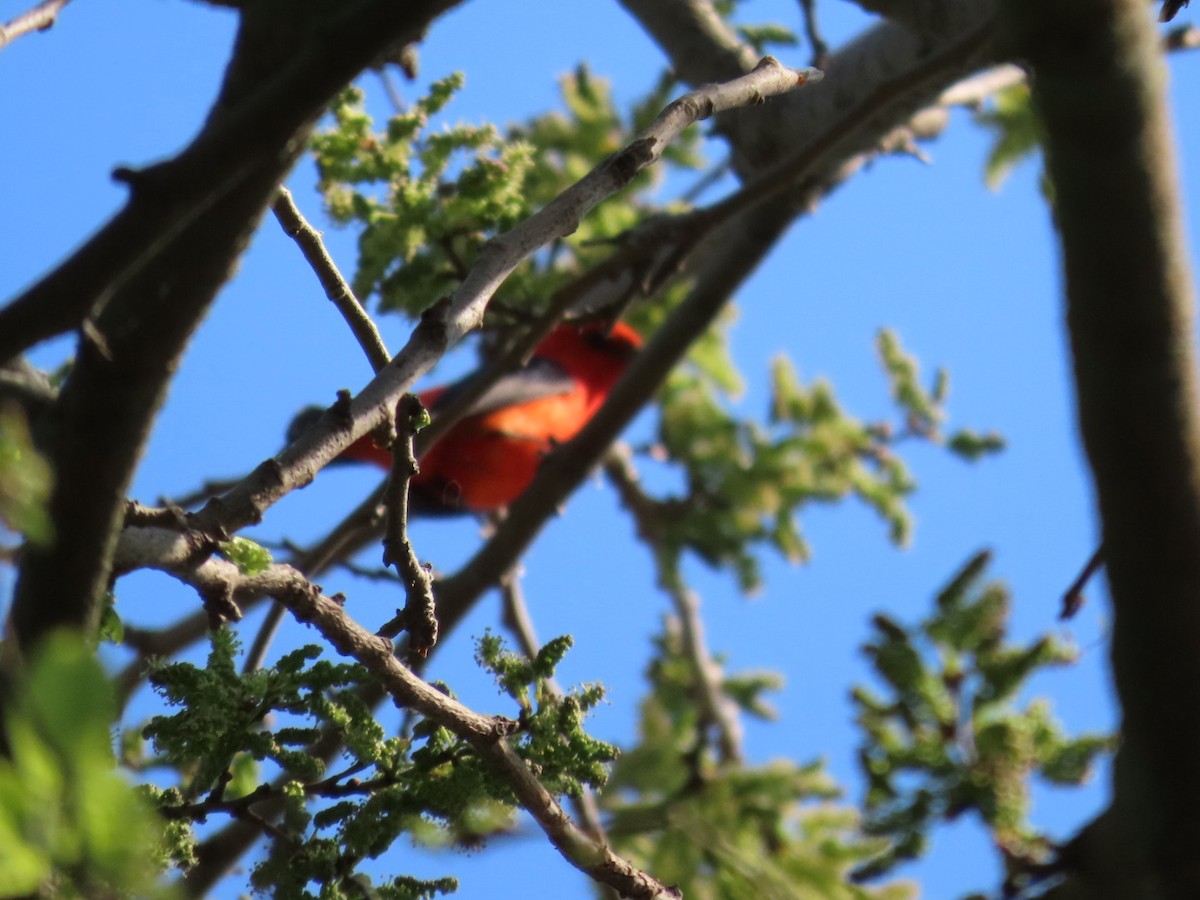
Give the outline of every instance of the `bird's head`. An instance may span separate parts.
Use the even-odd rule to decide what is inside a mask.
[[[595,322],[582,325],[574,324],[563,324],[554,329],[534,350],[534,357],[546,359],[560,365],[568,372],[606,390],[619,378],[628,364],[644,344],[640,335],[626,323],[618,322],[610,326],[605,323]]]

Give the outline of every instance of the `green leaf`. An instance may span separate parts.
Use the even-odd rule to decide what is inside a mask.
[[[37,544],[47,544],[53,539],[53,530],[46,507],[53,481],[52,472],[48,463],[34,448],[28,422],[22,409],[14,404],[0,405],[0,522]]]
[[[156,884],[162,828],[140,794],[115,773],[109,730],[115,707],[112,689],[91,648],[78,635],[63,632],[51,635],[36,649],[30,667],[14,684],[11,702],[5,705],[5,731],[11,752],[0,760],[0,896],[53,891],[56,896],[161,895],[165,892]]]
[[[265,571],[271,566],[273,559],[269,551],[253,541],[239,536],[235,536],[228,541],[220,542],[219,548],[222,555],[237,566],[240,573],[246,576],[251,576],[259,574]]]
[[[98,631],[100,640],[116,645],[122,644],[125,633],[124,623],[115,609],[115,598],[111,592],[106,594],[105,603],[101,615]]]
[[[1003,437],[993,432],[986,433],[982,435],[968,429],[964,429],[956,432],[947,439],[947,448],[953,453],[969,461],[975,461],[985,456],[999,452],[1005,448],[1005,442]]]
[[[878,635],[864,648],[888,690],[882,698],[859,686],[852,694],[862,735],[860,763],[868,785],[865,806],[867,831],[890,839],[889,849],[857,872],[859,878],[876,878],[901,862],[924,853],[936,824],[972,812],[983,822],[1008,860],[1047,861],[1051,843],[1030,821],[1030,780],[1035,776],[1078,783],[1098,754],[1111,750],[1115,742],[1104,736],[1066,737],[1045,703],[1037,700],[1020,709],[1014,701],[1037,672],[1075,660],[1072,650],[1051,637],[1016,645],[1005,640],[1010,601],[1003,584],[983,581],[990,554],[983,552],[972,557],[935,596],[933,615],[916,627],[906,626],[880,615],[874,619]]]
[[[793,47],[798,46],[799,40],[793,31],[778,24],[763,24],[761,25],[740,25],[737,30],[740,36],[753,47],[756,54],[760,56],[765,55],[772,46],[781,47]]]
[[[1020,162],[1032,156],[1040,148],[1043,131],[1032,104],[1028,84],[1021,83],[1000,91],[994,96],[991,108],[980,111],[976,116],[977,121],[994,133],[994,141],[985,165],[985,183],[995,191]]]

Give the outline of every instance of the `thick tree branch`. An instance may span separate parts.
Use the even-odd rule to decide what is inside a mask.
[[[747,72],[755,65],[757,58],[752,48],[741,40],[719,15],[710,0],[618,0],[666,55],[673,72],[687,84],[701,84],[714,79],[728,80]]]
[[[437,721],[467,741],[492,742],[514,729],[516,722],[474,713],[440,691],[420,680],[394,658],[391,642],[367,632],[350,618],[340,603],[321,594],[320,589],[291,566],[276,564],[257,574],[244,576],[234,564],[217,556],[206,556],[197,561],[196,534],[161,528],[143,528],[139,545],[140,558],[129,560],[141,567],[163,571],[196,588],[203,597],[222,593],[237,602],[256,597],[276,596],[303,621],[315,624],[338,651],[352,657],[368,668],[397,702]]]
[[[995,4],[990,0],[913,0],[923,20],[931,24],[923,34],[891,22],[879,24],[829,56],[824,84],[779,101],[764,116],[726,115],[718,119],[714,128],[732,144],[734,168],[744,177],[790,153],[801,152],[808,141],[819,139],[832,124],[841,120],[885,83],[897,83],[924,61],[992,23]],[[717,16],[708,0],[622,0],[622,4],[665,52],[672,68],[688,83],[700,83],[716,77],[729,77],[729,72],[747,64],[747,51]],[[857,127],[847,153],[811,175],[819,185],[839,182],[838,170],[857,154],[872,151],[882,138],[936,98],[940,91],[987,61],[986,54],[977,54],[959,71],[947,71],[940,81],[924,82],[898,95],[890,107]]]
[[[205,127],[189,147],[173,159],[136,171],[120,169],[115,176],[131,185],[131,197],[124,209],[52,272],[0,311],[0,363],[41,340],[79,327],[87,315],[106,304],[128,281],[179,243],[180,233],[223,198],[237,192],[262,164],[279,164],[300,151],[306,127],[322,112],[335,92],[396,42],[415,40],[437,15],[454,5],[456,0],[430,0],[400,5],[381,0],[358,0],[331,13],[315,2],[295,3],[265,0],[250,6],[243,15],[238,42],[221,95]]]
[[[62,265],[0,313],[0,360],[32,342],[89,320],[71,375],[43,428],[43,442],[57,478],[49,508],[58,539],[51,548],[32,548],[23,563],[12,608],[18,638],[26,645],[56,626],[90,629],[99,614],[119,530],[125,494],[153,420],[185,345],[224,281],[282,177],[302,149],[308,129],[336,91],[396,40],[414,40],[448,0],[398,6],[385,0],[366,0],[332,11],[327,4],[265,1],[246,8],[236,48],[215,111],[193,144],[173,160],[126,176],[132,195],[124,210]]]
[[[299,619],[316,625],[331,644],[369,669],[399,704],[416,709],[434,719],[466,741],[489,763],[495,772],[507,782],[521,806],[532,816],[566,860],[598,882],[613,886],[622,896],[637,898],[678,898],[679,892],[660,883],[581,831],[502,736],[505,729],[496,718],[480,717],[413,676],[393,655],[391,642],[368,633],[351,620],[338,604],[314,594],[280,597]],[[424,710],[409,700],[426,700],[432,701],[436,695],[438,706],[426,702]],[[482,718],[482,728],[474,722]]]
[[[1033,67],[1033,96],[1046,128],[1046,160],[1055,190],[1055,216],[1062,235],[1069,326],[1083,439],[1095,479],[1114,612],[1112,657],[1117,690],[1122,706],[1122,743],[1114,767],[1114,804],[1072,847],[1067,861],[1078,869],[1070,885],[1090,897],[1200,897],[1200,817],[1200,772],[1194,763],[1200,744],[1200,719],[1186,698],[1200,695],[1200,431],[1198,418],[1192,277],[1187,262],[1175,161],[1164,98],[1165,67],[1144,0],[1103,0],[1083,5],[1067,0],[1007,0],[1016,45]]]

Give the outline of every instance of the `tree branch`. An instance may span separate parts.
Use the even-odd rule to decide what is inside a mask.
[[[392,358],[375,325],[355,295],[350,285],[341,274],[325,247],[320,234],[305,218],[298,208],[290,191],[282,185],[272,206],[272,210],[285,234],[294,240],[325,290],[327,298],[336,306],[368,358],[374,372],[378,373]]]
[[[317,577],[338,561],[355,555],[380,535],[384,516],[382,503],[385,481],[319,541],[307,549],[296,552],[286,563],[311,579]],[[154,656],[169,656],[202,638],[208,629],[208,617],[201,611],[189,615],[166,628],[148,631],[126,626],[126,643],[138,651],[139,658],[130,663],[118,678],[123,706],[144,678],[145,659]],[[245,665],[247,672],[260,668],[285,612],[284,606],[274,603],[247,653]],[[142,534],[138,529],[127,528],[120,537],[114,559],[114,570],[118,575],[136,569],[144,551],[141,546]],[[242,597],[243,610],[253,608],[266,597]]]
[[[914,0],[911,4],[931,26],[922,34],[892,22],[881,23],[829,56],[824,84],[781,100],[762,116],[725,115],[714,126],[731,144],[734,169],[744,177],[788,154],[802,152],[809,141],[820,139],[833,124],[841,121],[849,110],[856,109],[883,84],[898,84],[923,62],[991,24],[995,6],[991,0]],[[671,67],[688,83],[697,84],[742,69],[749,63],[748,48],[742,46],[706,0],[620,0],[667,55]],[[816,184],[835,184],[845,177],[838,174],[858,154],[871,152],[889,132],[906,121],[966,72],[946,71],[941,79],[914,85],[911,90],[898,93],[890,106],[875,117],[859,123],[845,151],[811,174]],[[968,70],[988,62],[985,54],[978,54],[966,62]]]
[[[816,67],[821,68],[825,66],[829,52],[829,47],[821,34],[817,17],[815,0],[800,0],[800,6],[806,34],[812,51],[811,64]]]
[[[1114,768],[1114,797],[1112,807],[1075,842],[1069,860],[1078,870],[1069,886],[1091,897],[1200,897],[1200,866],[1194,850],[1200,843],[1200,772],[1194,763],[1200,743],[1200,719],[1185,698],[1200,694],[1200,494],[1200,422],[1198,418],[1192,281],[1182,229],[1179,186],[1165,101],[1163,56],[1143,0],[1103,0],[1083,5],[1065,0],[1008,0],[1007,8],[1017,49],[1033,66],[1033,97],[1046,129],[1046,161],[1055,190],[1055,218],[1062,236],[1068,319],[1082,435],[1095,480],[1113,606],[1112,651],[1116,687],[1122,708],[1122,741]]]
[[[23,35],[36,31],[46,31],[54,25],[60,12],[71,0],[44,0],[38,5],[14,18],[0,27],[0,49]]]
[[[432,571],[421,563],[408,537],[409,497],[411,480],[420,471],[414,450],[414,435],[422,418],[428,423],[428,415],[415,395],[405,394],[396,406],[396,438],[392,447],[393,459],[385,499],[386,515],[383,560],[385,566],[394,566],[405,586],[406,600],[404,608],[394,620],[380,629],[380,635],[390,640],[403,630],[409,634],[408,644],[411,650],[424,658],[436,643],[438,634]]]
[[[52,272],[0,311],[0,364],[39,341],[79,327],[87,315],[108,303],[132,278],[178,246],[180,234],[224,197],[235,194],[262,164],[278,166],[282,148],[298,153],[308,126],[323,112],[333,94],[394,43],[415,40],[437,15],[456,4],[456,0],[423,0],[398,6],[385,0],[360,0],[331,12],[318,3],[263,0],[244,11],[237,46],[220,96],[205,127],[190,146],[173,159],[140,170],[118,169],[114,177],[131,185],[131,196],[124,209]],[[262,79],[262,72],[277,69],[270,79]],[[265,201],[254,205],[259,215]]]

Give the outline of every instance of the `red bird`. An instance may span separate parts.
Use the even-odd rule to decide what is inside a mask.
[[[420,460],[420,472],[410,482],[410,512],[427,515],[488,512],[510,504],[530,485],[543,458],[558,445],[574,437],[598,409],[642,343],[640,336],[628,326],[618,322],[610,331],[602,325],[560,325],[535,348],[528,366],[499,380]],[[365,435],[345,450],[338,461],[370,462],[388,470],[392,454]],[[470,376],[454,384],[432,388],[417,395],[434,418]],[[305,411],[292,423],[289,438],[311,422],[313,412]]]

